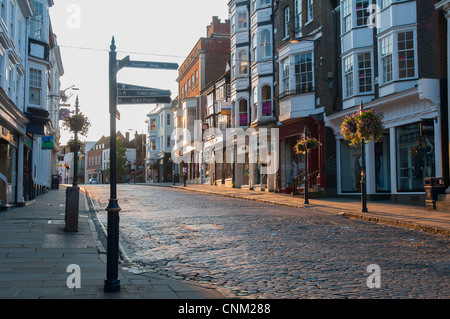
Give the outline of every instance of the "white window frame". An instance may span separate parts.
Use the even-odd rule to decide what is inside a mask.
[[[237,26],[237,30],[242,30],[247,29],[248,25],[248,16],[246,11],[242,11],[237,13],[238,17]]]
[[[29,71],[30,76],[29,77],[29,90],[34,89],[38,90],[39,94],[39,104],[32,103],[31,99],[30,101],[31,95],[30,97],[31,93],[30,91],[29,94],[28,100],[30,105],[32,105],[42,107],[43,94],[44,92],[42,85],[44,81],[43,82],[43,77],[44,73],[41,69],[32,67],[30,67]],[[32,73],[37,72],[37,75]],[[32,76],[35,75],[35,77]]]
[[[393,45],[394,41],[393,38],[393,34],[389,34],[379,40],[379,45],[380,49],[379,51],[380,59],[379,57],[380,65],[380,78],[381,84],[384,84],[392,82],[394,77],[393,62],[394,62],[393,55]]]
[[[367,22],[370,15],[368,11],[367,13],[367,9],[371,2],[370,0],[356,0],[355,2],[355,6],[356,26],[367,26]],[[358,2],[361,2],[362,7],[357,7]],[[358,12],[362,14],[362,18],[358,16]],[[364,6],[365,2],[368,5]]]
[[[414,30],[408,30],[404,31],[400,31],[396,33],[396,38],[397,38],[396,42],[397,48],[396,53],[397,51],[397,58],[396,60],[398,64],[398,71],[397,75],[399,80],[414,78],[416,77],[416,63],[417,57],[415,47],[415,35]],[[412,76],[408,76],[408,71],[412,68],[409,68],[407,64],[408,60],[406,57],[406,68],[404,68],[405,72],[405,76],[401,77],[400,74],[401,69],[400,68],[400,53],[403,52],[407,53],[408,51],[412,51],[413,53],[414,63],[413,67],[414,75]],[[408,33],[410,32],[412,33],[412,37],[413,45],[411,49],[400,49],[399,44],[399,35],[402,33]],[[405,39],[405,43],[406,45],[406,41]]]
[[[356,59],[354,59],[355,63],[355,65],[354,69],[356,69],[355,76],[357,80],[355,83],[357,83],[357,86],[354,85],[354,88],[357,87],[357,94],[366,94],[373,93],[374,89],[374,80],[373,76],[374,70],[374,65],[373,52],[371,51],[359,51],[361,52],[356,52],[355,55]],[[361,85],[360,81],[361,71],[363,71],[365,76],[366,75],[368,74],[365,72],[370,72],[370,90],[367,90],[364,88],[364,90],[361,90]],[[360,67],[360,62],[359,58],[362,54],[366,55],[369,54],[369,61],[370,65],[369,69],[365,64],[363,68]],[[364,86],[365,87],[368,86],[367,82]],[[364,62],[368,61],[365,58]],[[367,79],[367,76],[363,78]]]
[[[35,12],[31,18],[31,24],[30,29],[31,27],[30,37],[41,41],[46,39],[45,32],[45,4],[39,1],[32,1]],[[42,9],[42,12],[39,12],[40,9]]]
[[[417,40],[417,28],[403,28],[399,29],[393,30],[382,37],[378,39],[379,51],[379,55],[378,59],[380,74],[380,84],[381,86],[392,82],[416,79],[418,76],[418,63]],[[414,64],[414,76],[400,77],[399,61],[398,38],[399,33],[404,33],[406,32],[413,32],[413,36]],[[390,54],[391,60],[391,78],[388,80],[386,80],[385,75],[383,71],[383,59],[386,59]],[[391,40],[391,53],[383,56],[383,41],[390,38]]]
[[[238,74],[241,75],[247,75],[249,71],[248,58],[248,53],[245,51],[241,51],[239,52],[238,61]],[[245,54],[245,58],[244,56]]]
[[[297,94],[309,93],[314,91],[314,55],[312,51],[307,51],[309,52],[305,52],[299,53],[294,55],[294,70],[295,86],[295,90]],[[310,71],[302,72],[301,71],[301,64],[299,61],[299,72],[295,72],[297,71],[295,69],[297,64],[296,61],[298,56],[301,60],[301,56],[305,56],[306,55],[310,55],[311,57],[310,65],[311,69]],[[301,78],[303,74],[308,74],[310,73],[311,75],[311,81],[307,81],[306,83],[312,82],[311,83],[311,87],[304,91],[302,90],[298,90],[297,87],[301,82],[302,81],[297,81],[297,77]]]
[[[287,7],[283,10],[284,18],[284,39],[289,38],[289,33],[290,15],[290,11],[289,7]]]
[[[295,27],[294,25],[296,35],[301,37],[303,25],[303,21],[302,16],[303,16],[302,7],[303,0],[295,0],[294,3],[295,20],[294,21]]]
[[[352,54],[343,58],[343,64],[342,62],[343,72],[343,78],[344,98],[349,98],[353,96],[355,92],[354,87],[354,58],[353,54]]]
[[[261,31],[260,37],[261,39],[260,50],[260,54],[261,58],[270,58],[272,55],[272,47],[271,34],[270,30],[266,29],[266,30]],[[267,37],[264,36],[267,35]]]
[[[348,32],[352,29],[352,0],[342,0],[341,3],[342,18],[341,25],[341,34],[344,34]]]
[[[258,48],[257,41],[257,37],[255,33],[253,34],[252,35],[252,39],[251,43],[252,49],[252,60],[253,62],[257,62],[258,58],[257,54],[257,46]]]
[[[285,93],[289,92],[290,88],[290,57],[288,56],[280,61],[280,82],[281,84],[280,93]]]
[[[314,12],[313,8],[314,6],[314,1],[312,0],[307,0],[307,23],[311,22],[312,21],[314,16]]]

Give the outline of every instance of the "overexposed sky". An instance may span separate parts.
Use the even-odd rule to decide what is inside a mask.
[[[109,104],[108,75],[109,49],[112,37],[115,37],[119,60],[129,55],[132,60],[162,62],[173,62],[181,65],[200,37],[206,37],[206,28],[211,22],[213,16],[217,16],[223,21],[228,18],[228,0],[167,0],[163,1],[147,0],[54,0],[55,4],[50,10],[53,31],[57,36],[60,47],[65,73],[61,80],[61,90],[74,85],[80,90],[71,92],[75,95],[68,101],[73,105],[78,94],[80,103],[80,111],[88,117],[92,125],[87,141],[96,141],[103,135],[108,137],[110,133],[109,118]],[[135,69],[122,69],[118,74],[118,82],[170,90],[174,99],[177,95],[176,79],[179,72],[172,70]],[[146,114],[153,109],[155,105],[118,105],[121,119],[117,121],[117,129],[124,133],[131,129],[140,133],[146,130]],[[61,143],[65,143],[71,136],[63,130]]]

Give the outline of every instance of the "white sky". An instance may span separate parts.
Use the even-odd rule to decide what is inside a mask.
[[[228,18],[228,0],[168,0],[162,1],[144,0],[54,0],[55,4],[50,10],[53,31],[57,36],[60,47],[65,73],[61,80],[61,89],[65,89],[75,84],[79,91],[71,91],[74,95],[69,101],[73,107],[77,94],[79,97],[80,111],[88,117],[91,123],[91,129],[86,141],[97,141],[102,135],[109,136],[110,132],[109,119],[108,54],[112,36],[115,37],[119,60],[130,54],[130,60],[162,62],[174,62],[181,65],[200,37],[206,37],[206,28],[211,22],[213,16],[217,16],[223,21]],[[122,69],[118,74],[118,82],[171,90],[173,99],[177,96],[177,86],[176,81],[178,70]],[[141,133],[146,131],[146,114],[153,109],[155,105],[118,105],[121,119],[116,121],[118,130],[125,134],[130,128]],[[65,144],[71,135],[62,130],[61,144]]]

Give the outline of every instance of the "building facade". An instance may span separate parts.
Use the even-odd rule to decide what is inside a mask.
[[[12,205],[24,205],[26,200],[34,196],[32,185],[33,171],[32,156],[33,140],[28,133],[28,126],[30,121],[28,115],[27,90],[27,79],[29,75],[28,66],[28,46],[29,24],[36,12],[33,1],[19,0],[15,1],[2,1],[0,9],[0,127],[0,208],[6,208]],[[48,31],[47,40],[49,35]]]
[[[447,93],[447,119],[446,123],[447,129],[447,135],[445,139],[445,125],[443,125],[443,154],[447,153],[447,161],[444,165],[443,170],[447,172],[446,179],[450,181],[450,117],[449,107],[450,103],[450,83],[449,79],[450,75],[450,13],[450,0],[444,0],[438,2],[435,6],[438,11],[442,13],[446,20],[446,27],[444,23],[441,34],[444,38],[441,43],[445,43],[445,37],[447,44],[447,56],[446,61],[447,77],[446,75],[447,87],[446,91]],[[445,123],[445,112],[442,112],[442,122]],[[445,93],[443,96],[443,100],[441,100],[441,106],[445,103]],[[450,194],[450,182],[446,191],[447,194]],[[445,91],[445,84],[441,87],[441,91]],[[446,53],[441,53],[441,59],[445,54]],[[449,201],[448,196],[447,197],[447,201]]]
[[[187,59],[180,66],[177,80],[178,86],[178,108],[182,114],[183,128],[176,131],[176,138],[178,151],[175,160],[176,163],[182,163],[182,167],[187,168],[187,178],[190,182],[201,183],[202,177],[201,169],[202,167],[202,120],[201,115],[202,111],[201,96],[201,92],[208,84],[213,82],[225,72],[226,64],[230,57],[230,24],[229,20],[222,22],[217,17],[213,17],[211,24],[207,26],[206,37],[200,38],[190,53]],[[178,142],[179,135],[183,138]]]
[[[335,160],[334,143],[334,137],[325,129],[324,120],[324,114],[335,111],[339,96],[339,86],[338,82],[339,71],[337,67],[339,63],[336,47],[336,18],[333,12],[335,1],[289,0],[280,0],[274,6],[276,29],[275,39],[276,57],[274,61],[276,68],[275,85],[278,125],[279,130],[280,164],[278,175],[277,184],[279,191],[284,193],[301,192],[305,189],[304,176],[308,173],[308,187],[322,195],[335,193],[335,186],[333,182],[335,172],[333,168]],[[316,138],[321,144],[320,148],[309,151],[308,158],[308,172],[305,172],[305,155],[294,153],[294,146],[306,133],[308,137]]]
[[[101,184],[106,183],[105,176],[103,173],[103,163],[106,159],[104,157],[103,150],[110,148],[110,138],[108,137],[102,136],[92,147],[91,149],[87,151],[86,157],[87,179],[87,183],[91,179],[97,179],[98,183]]]
[[[148,134],[146,164],[147,162],[146,175],[146,182],[171,182],[174,169],[171,158],[171,151],[173,146],[172,135],[174,124],[172,108],[172,104],[157,104],[151,112],[147,114],[148,120]]]
[[[360,193],[361,154],[360,150],[349,146],[340,133],[340,126],[344,117],[357,111],[361,103],[366,108],[370,108],[382,115],[385,128],[383,140],[378,143],[372,142],[366,145],[367,191],[369,197],[389,197],[395,202],[424,203],[424,177],[439,177],[444,174],[443,165],[445,159],[442,155],[442,79],[446,78],[442,64],[441,40],[439,30],[444,18],[435,9],[432,1],[393,1],[383,0],[377,1],[341,0],[336,10],[339,14],[342,94],[342,111],[326,115],[326,125],[333,130],[336,137],[337,169],[337,194],[342,195]],[[376,19],[367,11],[368,5],[376,5]]]
[[[236,137],[234,142],[236,145],[235,172],[234,187],[263,188],[267,188],[268,180],[274,179],[273,174],[268,175],[263,168],[268,161],[267,156],[267,149],[262,149],[260,145],[267,142],[260,139],[272,139],[266,134],[260,134],[260,129],[270,129],[277,126],[275,107],[273,102],[274,92],[274,14],[272,1],[264,0],[257,1],[230,1],[228,4],[231,23],[231,64],[230,75],[232,114],[232,125],[236,130],[235,136],[242,136],[246,134],[248,138],[248,142]]]

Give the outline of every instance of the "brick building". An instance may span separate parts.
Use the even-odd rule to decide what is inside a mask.
[[[201,121],[201,91],[207,84],[214,81],[223,74],[230,54],[230,40],[229,35],[230,25],[228,20],[221,22],[219,18],[214,16],[211,23],[206,29],[206,37],[201,37],[195,45],[186,59],[179,68],[179,72],[177,80],[178,86],[178,107],[182,114],[183,128],[190,131],[192,139],[194,138],[194,127],[195,121]],[[188,169],[188,181],[200,183],[201,178],[200,164],[201,160],[201,146],[192,144],[191,140],[185,139],[183,145],[184,149],[184,153],[177,153],[183,158],[183,162]],[[197,128],[196,136],[201,135],[201,127]]]
[[[92,147],[87,153],[86,157],[87,177],[88,175],[87,183],[92,178],[97,179],[98,183],[102,184],[106,182],[102,173],[103,154],[102,153],[104,149],[109,149],[110,145],[110,139],[108,135],[108,137],[102,136]]]
[[[332,113],[340,107],[338,102],[340,98],[339,79],[339,66],[340,62],[337,41],[338,34],[336,32],[337,17],[333,12],[337,1],[285,0],[275,2],[273,8],[274,12],[276,33],[274,37],[277,56],[274,61],[275,69],[275,83],[274,88],[276,109],[279,125],[280,167],[278,174],[277,185],[280,192],[296,192],[305,187],[304,182],[304,155],[295,154],[293,149],[298,139],[304,135],[305,128],[308,135],[318,139],[323,146],[315,150],[311,150],[308,156],[308,165],[309,187],[316,191],[335,193],[335,164],[335,142],[334,134],[324,126],[324,113]]]

